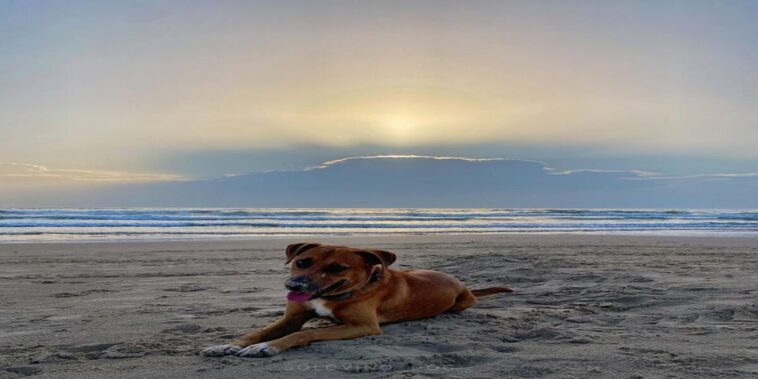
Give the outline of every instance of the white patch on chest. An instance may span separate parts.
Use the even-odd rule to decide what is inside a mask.
[[[327,317],[334,318],[334,316],[331,310],[325,306],[325,300],[321,299],[314,299],[303,303],[307,309],[315,311],[319,316],[323,317]]]

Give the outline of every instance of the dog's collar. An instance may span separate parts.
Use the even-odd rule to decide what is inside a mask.
[[[349,298],[353,295],[353,291],[349,291],[336,295],[330,295],[332,296],[327,295],[323,295],[318,298],[320,298],[329,301],[338,301],[345,300]]]
[[[328,301],[338,301],[345,300],[352,297],[354,291],[350,291],[335,295],[324,295],[318,297]],[[382,272],[381,270],[379,271],[374,271],[371,275],[368,282],[360,288],[362,289],[371,284],[377,281],[381,278]]]

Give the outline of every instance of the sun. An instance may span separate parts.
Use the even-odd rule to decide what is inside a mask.
[[[383,126],[391,140],[398,144],[410,143],[414,133],[418,126],[418,120],[412,116],[407,114],[391,114],[386,117],[383,123]]]

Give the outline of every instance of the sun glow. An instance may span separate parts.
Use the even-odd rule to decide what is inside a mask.
[[[383,125],[388,135],[392,141],[397,144],[402,144],[407,143],[411,140],[418,123],[419,125],[418,118],[405,114],[391,114],[384,120]]]
[[[380,142],[387,145],[404,146],[438,142],[445,143],[462,140],[457,136],[459,128],[472,125],[483,125],[486,120],[494,118],[494,114],[498,112],[486,99],[446,88],[409,86],[401,87],[363,89],[332,94],[328,96],[320,96],[316,102],[306,102],[280,114],[287,116],[278,124],[289,125],[309,125],[310,129],[299,134],[303,138],[333,145],[345,145]],[[329,129],[331,133],[322,133]]]

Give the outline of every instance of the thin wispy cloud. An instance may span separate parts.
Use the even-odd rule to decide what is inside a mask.
[[[182,176],[170,174],[136,173],[128,172],[93,170],[71,169],[53,168],[36,164],[15,162],[0,162],[0,177],[4,178],[27,179],[42,179],[81,182],[108,183],[130,183],[186,180]]]
[[[758,173],[711,173],[707,174],[686,175],[676,176],[659,176],[653,175],[640,177],[640,179],[667,180],[701,179],[741,179],[758,178]]]
[[[291,169],[269,170],[264,171],[264,173],[277,172],[306,171],[322,169],[328,168],[328,167],[354,161],[367,160],[392,159],[408,159],[431,160],[456,160],[470,162],[480,162],[495,161],[514,160],[509,158],[474,158],[443,156],[417,155],[410,154],[406,155],[397,154],[395,155],[384,155],[362,156],[348,157],[331,160],[323,162],[317,165],[300,168]],[[233,177],[247,174],[246,172],[241,174],[225,174],[226,177]],[[542,164],[543,162],[533,161]],[[523,162],[528,160],[519,160]]]
[[[420,159],[443,160],[457,160],[473,162],[494,161],[508,160],[510,158],[472,158],[460,157],[440,156],[418,155],[377,155],[375,156],[369,156],[349,157],[323,162],[320,166],[327,166],[354,160],[377,159]]]
[[[601,169],[577,169],[565,170],[559,171],[552,168],[545,168],[548,170],[553,171],[552,174],[559,175],[568,175],[580,173],[626,173],[634,176],[635,177],[659,177],[661,174],[657,172],[644,170],[635,169],[623,170]]]

